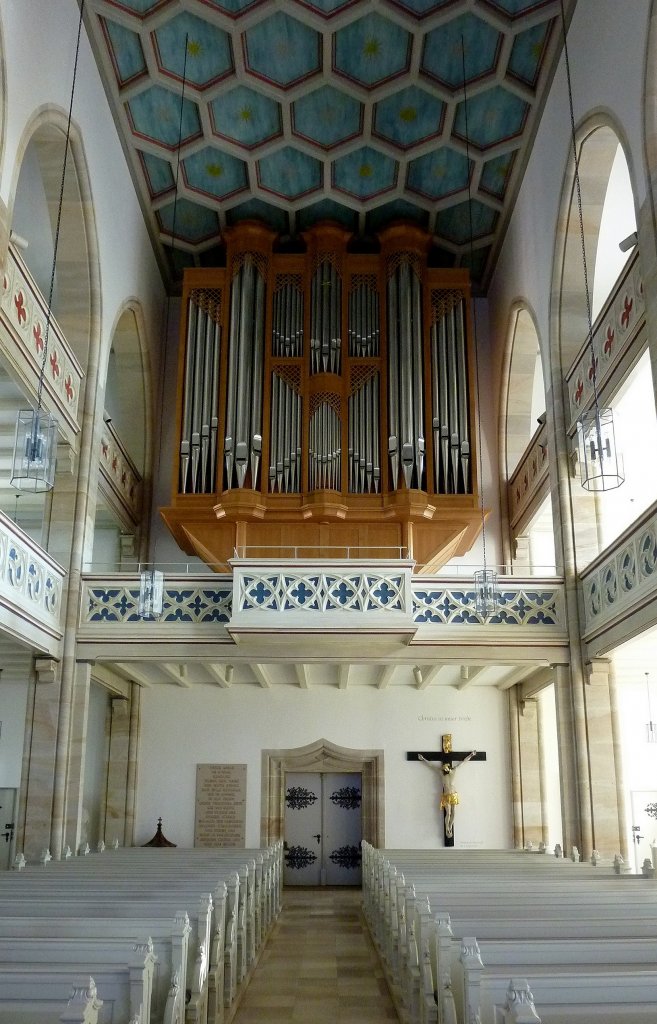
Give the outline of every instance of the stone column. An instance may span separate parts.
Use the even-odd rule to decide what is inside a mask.
[[[513,846],[517,849],[522,849],[524,845],[523,838],[523,818],[521,772],[520,760],[518,686],[512,686],[509,690],[509,716],[510,738],[511,770],[512,801],[513,835]]]
[[[126,845],[126,814],[131,715],[130,702],[126,697],[112,695],[110,699],[111,711],[106,796],[103,837],[108,846],[118,839],[120,845]]]
[[[588,741],[588,752],[594,846],[604,857],[612,857],[621,850],[620,809],[615,752],[615,746],[618,741],[618,728],[614,729],[610,683],[610,664],[608,660],[600,658],[587,663],[587,682],[585,688],[585,704]]]
[[[21,789],[20,832],[17,838],[17,850],[24,853],[28,860],[37,860],[42,850],[50,846],[51,813],[53,793],[61,680],[60,663],[47,659],[37,659],[34,664],[34,679],[30,685],[27,713]]]
[[[130,707],[130,728],[128,750],[125,825],[125,844],[130,846],[134,844],[134,834],[136,799],[138,763],[138,746],[140,734],[140,707],[141,689],[139,685],[133,682],[131,686]]]
[[[542,829],[541,839],[546,845],[549,840],[549,821],[547,795],[545,772],[545,716],[544,703],[540,698],[536,701],[537,715],[537,730],[538,750],[540,810]]]
[[[566,852],[575,844],[582,851],[579,811],[577,762],[575,755],[575,729],[569,665],[554,665],[555,700],[561,796],[562,830],[561,845]]]
[[[90,844],[94,838],[87,835],[83,812],[86,749],[91,675],[91,665],[86,662],[77,662],[75,666],[75,682],[73,694],[68,764],[68,782],[66,800],[64,844],[69,846],[74,853],[79,849],[80,844],[88,840]]]
[[[617,796],[619,811],[620,852],[625,861],[629,862],[632,852],[628,842],[629,830],[629,822],[622,754],[622,740],[619,709],[618,704],[618,689],[613,662],[609,661],[609,677],[611,724],[613,737]]]
[[[520,779],[521,785],[523,829],[522,842],[523,848],[529,841],[537,847],[543,837],[543,827],[540,778],[541,774],[540,765],[537,704],[535,699],[518,700],[518,736],[520,759]]]

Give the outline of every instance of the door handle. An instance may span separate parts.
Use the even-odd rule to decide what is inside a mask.
[[[321,838],[321,834],[314,834],[313,836],[317,841],[319,843]]]

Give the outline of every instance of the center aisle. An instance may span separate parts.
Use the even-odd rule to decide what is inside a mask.
[[[234,1018],[232,1024],[264,1024],[270,1022],[287,1022],[293,1024],[382,1024],[398,1020],[379,961],[360,912],[361,894],[359,889],[288,889],[283,893],[283,909]]]

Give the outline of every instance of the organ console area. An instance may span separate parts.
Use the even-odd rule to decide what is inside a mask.
[[[304,251],[278,252],[276,234],[264,226],[251,221],[226,231],[226,267],[186,270],[183,285],[176,420],[177,432],[172,503],[160,511],[182,550],[223,571],[236,552],[254,558],[316,557],[413,558],[419,572],[434,572],[448,560],[467,551],[482,528],[478,494],[474,358],[468,272],[431,267],[431,237],[413,225],[393,225],[380,232],[374,252],[355,252],[350,233],[332,222],[319,225],[303,234]]]

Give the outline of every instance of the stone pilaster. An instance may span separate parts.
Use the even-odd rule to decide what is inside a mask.
[[[554,665],[555,702],[561,795],[562,833],[561,844],[564,850],[570,850],[574,844],[582,851],[579,812],[577,761],[575,755],[575,729],[569,665]]]
[[[92,841],[95,837],[87,837],[83,811],[86,750],[91,675],[89,662],[77,662],[75,668],[75,681],[73,696],[69,745],[66,809],[65,843],[75,852],[84,840]]]
[[[513,835],[513,846],[517,849],[523,849],[523,830],[521,770],[520,761],[518,688],[514,686],[509,689],[509,724],[511,775]]]
[[[595,659],[587,664],[587,680],[585,688],[585,701],[588,742],[588,752],[594,846],[604,857],[611,857],[621,849],[620,806],[614,750],[618,730],[614,729],[610,683],[610,667],[608,659]]]
[[[513,837],[517,840],[514,845],[524,847],[530,842],[536,847],[544,837],[541,792],[541,765],[539,745],[538,717],[537,702],[533,699],[515,699],[515,729],[517,733],[517,748],[519,783],[521,810],[521,834]],[[515,784],[514,786],[514,811],[516,803]],[[514,812],[514,824],[516,817]]]
[[[141,689],[134,681],[131,685],[130,710],[130,735],[128,751],[128,761],[126,797],[125,832],[125,845],[134,845],[134,834],[137,782],[138,760],[138,748],[140,729],[140,707]]]
[[[61,675],[59,662],[44,659],[35,661],[34,678],[30,685],[27,714],[21,792],[20,828],[17,838],[17,850],[24,853],[28,860],[36,860],[43,849],[50,846],[51,815],[58,728],[59,703],[61,688]]]
[[[103,838],[108,845],[117,839],[121,845],[126,845],[125,831],[126,821],[126,806],[128,771],[128,757],[130,745],[130,730],[131,716],[128,698],[112,695],[106,798]]]

